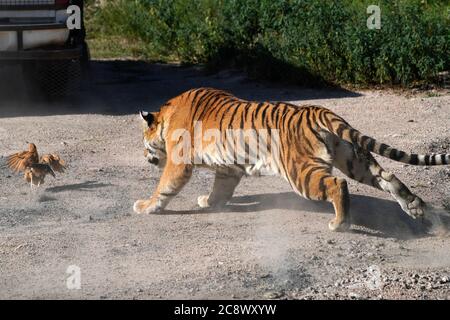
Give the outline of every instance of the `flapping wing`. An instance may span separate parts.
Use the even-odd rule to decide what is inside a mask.
[[[33,164],[37,162],[36,161],[34,154],[26,151],[24,151],[9,156],[7,159],[7,164],[12,170],[16,172],[20,171],[24,171]]]
[[[51,168],[54,171],[62,173],[64,172],[66,168],[66,164],[64,160],[61,159],[59,155],[53,154],[46,154],[41,157],[41,161],[40,162],[44,164],[48,164]]]

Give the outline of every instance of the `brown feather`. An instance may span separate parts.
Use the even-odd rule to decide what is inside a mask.
[[[29,144],[29,151],[24,151],[8,156],[7,160],[7,164],[14,172],[23,171],[24,171],[29,167],[34,164],[39,162],[39,158],[37,150],[35,145],[33,144]]]
[[[40,163],[47,164],[51,167],[54,171],[62,173],[64,172],[66,168],[66,164],[64,160],[61,159],[59,155],[55,154],[46,154],[41,157]]]

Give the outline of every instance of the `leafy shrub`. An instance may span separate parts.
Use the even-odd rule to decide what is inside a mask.
[[[88,22],[94,37],[121,36],[131,41],[141,43],[141,50],[135,54],[144,58],[187,63],[204,63],[211,66],[233,65],[241,67],[258,76],[307,82],[312,79],[338,83],[371,84],[387,83],[408,85],[417,81],[432,81],[439,72],[450,69],[450,6],[447,1],[403,0],[378,0],[381,11],[381,30],[369,30],[366,25],[368,16],[366,10],[373,0],[180,0],[111,0],[103,7],[90,10]]]

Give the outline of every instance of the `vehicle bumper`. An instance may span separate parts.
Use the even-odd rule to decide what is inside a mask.
[[[17,25],[0,25],[0,52],[15,52],[49,46],[63,46],[68,40],[70,32],[64,23],[54,23],[52,24],[39,24]]]
[[[31,60],[61,60],[78,59],[82,57],[83,50],[81,46],[76,48],[60,49],[35,49],[31,50],[11,51],[0,51],[0,61],[9,62],[17,62]]]

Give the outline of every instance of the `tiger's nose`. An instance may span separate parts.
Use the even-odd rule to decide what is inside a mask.
[[[152,158],[148,158],[148,162],[154,165],[158,165],[159,161],[159,159],[155,157],[150,157]]]

